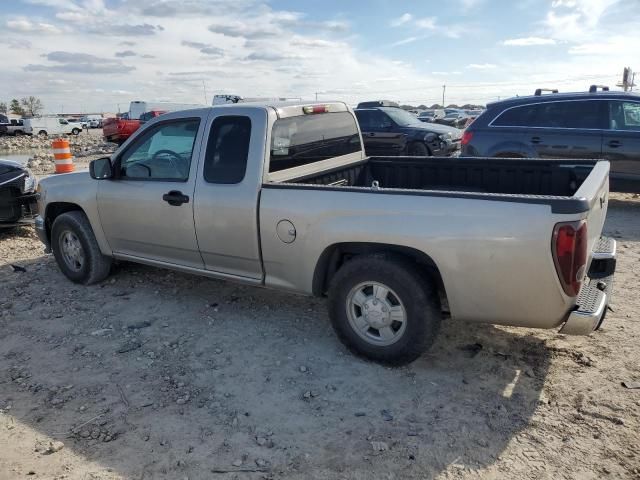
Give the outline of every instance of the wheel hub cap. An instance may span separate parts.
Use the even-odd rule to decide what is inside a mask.
[[[353,288],[347,298],[347,314],[350,325],[358,335],[369,343],[381,346],[391,345],[400,339],[405,330],[407,316],[405,308],[399,296],[387,286],[378,282],[365,282]]]
[[[79,271],[83,267],[84,261],[84,252],[81,244],[77,236],[73,232],[65,231],[60,238],[60,245],[63,258],[69,268],[75,271]]]

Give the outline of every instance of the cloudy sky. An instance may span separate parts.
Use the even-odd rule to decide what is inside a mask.
[[[634,67],[640,44],[640,0],[169,0],[0,0],[2,86],[0,102],[32,94],[42,98],[48,112],[126,111],[131,99],[201,103],[222,92],[249,96],[279,96],[356,101],[383,97],[409,104],[431,104],[442,100],[442,84],[446,84],[446,103],[484,103],[500,97],[531,93],[535,87],[556,87],[562,90],[583,90],[593,83],[616,84],[625,66]]]

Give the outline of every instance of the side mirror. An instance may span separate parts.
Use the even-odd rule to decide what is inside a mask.
[[[113,170],[110,158],[106,157],[91,161],[89,165],[89,172],[92,179],[98,180],[109,179],[113,178]]]

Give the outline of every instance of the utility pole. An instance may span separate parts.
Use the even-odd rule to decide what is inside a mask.
[[[204,80],[202,80],[203,90],[205,102],[205,105],[208,105],[207,95],[206,92],[206,88]]]
[[[315,99],[317,102],[318,98],[318,92],[315,92]]]
[[[442,103],[443,109],[445,106],[445,97],[446,85],[442,85],[443,90],[442,93]]]

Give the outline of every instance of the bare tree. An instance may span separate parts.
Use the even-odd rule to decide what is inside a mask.
[[[37,114],[42,111],[44,107],[42,101],[38,98],[34,96],[28,96],[30,97],[23,97],[20,101],[26,115],[33,116],[39,115]]]

